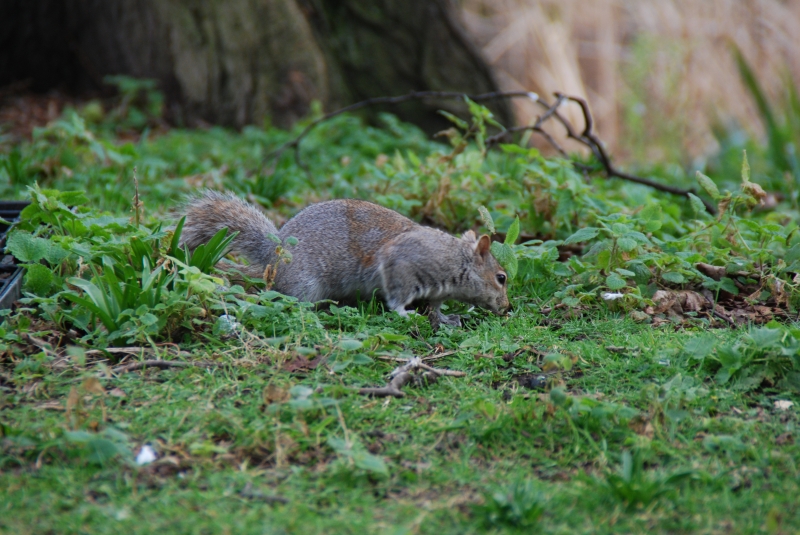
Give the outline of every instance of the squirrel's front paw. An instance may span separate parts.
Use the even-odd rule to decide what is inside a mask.
[[[437,330],[440,325],[443,324],[449,325],[455,327],[461,327],[461,321],[460,316],[455,314],[451,315],[445,315],[438,311],[431,311],[429,314],[429,320],[433,329]]]
[[[461,317],[456,314],[451,315],[441,315],[440,322],[449,325],[456,327],[461,327]]]

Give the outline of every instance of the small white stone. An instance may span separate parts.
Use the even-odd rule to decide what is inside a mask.
[[[778,400],[774,402],[774,407],[779,410],[784,410],[784,411],[789,409],[795,404],[791,401],[787,400]]]
[[[136,458],[136,463],[139,465],[149,464],[157,459],[157,455],[153,448],[147,444],[142,446],[139,453]]]
[[[623,298],[625,294],[621,293],[618,293],[606,292],[601,295],[602,299],[603,299],[607,301],[611,301]]]

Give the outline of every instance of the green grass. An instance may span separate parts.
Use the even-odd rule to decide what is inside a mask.
[[[241,349],[236,342],[221,342],[194,351],[197,359],[218,358],[224,367],[127,373],[101,382],[106,389],[120,388],[126,397],[104,396],[105,416],[97,395],[91,395],[77,421],[51,408],[53,400],[62,404],[79,378],[94,374],[95,366],[72,365],[24,384],[37,387],[4,395],[2,413],[6,436],[24,436],[41,444],[70,427],[114,426],[129,436],[132,446],[149,443],[176,463],[140,468],[115,459],[96,466],[62,443],[41,451],[6,445],[0,478],[4,511],[0,525],[9,533],[42,532],[253,532],[456,532],[477,531],[483,518],[472,507],[496,488],[531,479],[541,492],[544,509],[537,528],[547,532],[760,532],[775,521],[777,532],[791,532],[798,528],[798,446],[791,441],[777,444],[778,436],[797,433],[796,411],[776,411],[773,399],[799,399],[770,391],[754,394],[716,386],[705,373],[696,371],[680,349],[691,333],[652,329],[613,315],[551,323],[546,329],[537,313],[525,313],[510,319],[486,318],[469,328],[432,335],[425,321],[353,314],[328,332],[332,338],[419,330],[428,343],[441,343],[457,351],[436,364],[468,372],[465,378],[445,378],[426,388],[409,388],[406,399],[373,400],[354,393],[352,387],[381,384],[392,363],[376,361],[333,374],[321,367],[304,377],[278,370],[281,353]],[[605,490],[606,473],[618,467],[623,451],[639,448],[647,454],[646,480],[689,469],[694,476],[651,503],[629,507]],[[545,391],[522,388],[514,377],[540,369],[539,356],[525,353],[507,364],[496,349],[498,331],[508,342],[577,357],[573,369],[550,376],[571,399],[591,399],[587,412],[575,413],[553,403]],[[387,462],[387,476],[358,468],[326,445],[329,437],[354,439]],[[316,390],[309,399],[335,399],[335,405],[299,410],[265,397],[271,384],[281,394],[298,385]],[[265,504],[263,498],[241,496],[248,484],[257,492],[286,499],[286,504]],[[402,343],[404,350],[426,355],[426,343],[410,339]],[[722,339],[736,337],[737,332],[715,332]]]
[[[339,118],[314,133],[302,149],[310,177],[287,154],[273,167],[262,168],[263,157],[291,135],[274,129],[175,131],[123,144],[113,123],[82,124],[79,115],[67,116],[28,144],[2,148],[1,178],[6,196],[42,195],[34,216],[14,242],[29,263],[25,306],[4,316],[0,335],[0,533],[793,533],[800,529],[798,420],[796,290],[791,279],[800,255],[790,203],[768,212],[749,212],[747,193],[708,193],[741,205],[714,221],[686,202],[611,181],[586,181],[566,162],[515,149],[484,155],[472,145],[450,163],[441,158],[449,151],[387,116],[387,130],[368,128],[352,117]],[[230,188],[269,207],[273,216],[286,217],[313,200],[342,196],[371,198],[423,221],[456,231],[478,226],[478,206],[485,205],[499,230],[508,231],[518,215],[522,234],[546,240],[511,247],[520,271],[509,292],[515,312],[503,318],[452,303],[452,310],[466,315],[464,328],[433,331],[424,316],[401,318],[374,302],[319,310],[272,293],[219,292],[207,267],[193,271],[174,262],[170,232],[156,228],[181,195],[202,186]],[[766,327],[725,328],[709,313],[690,313],[655,326],[641,320],[655,290],[715,288],[716,296],[755,282],[734,272],[755,267],[765,283],[755,301],[790,315]],[[91,318],[91,309],[69,277],[99,284],[140,284],[154,265],[164,266],[162,294],[147,294],[148,305],[118,315],[115,335]],[[359,387],[382,386],[399,358],[443,354],[430,365],[466,372],[425,386],[406,386],[403,399],[371,399],[357,393]],[[147,348],[149,357],[207,365],[112,374],[121,354],[101,352],[112,344]],[[701,259],[728,268],[730,285],[699,278],[692,265]],[[145,207],[145,227],[129,223],[135,166]],[[559,245],[587,240],[581,256],[558,263]],[[161,459],[140,467],[133,460],[141,445],[151,443]],[[606,290],[625,292],[626,299],[607,303],[598,296]],[[653,278],[626,269],[642,258]],[[35,181],[62,194],[25,189]],[[237,319],[241,329],[217,318],[224,313]],[[774,406],[780,400],[795,402],[787,411]],[[64,192],[83,189],[87,200]],[[106,271],[102,281],[88,266]],[[443,191],[445,201],[427,202]]]

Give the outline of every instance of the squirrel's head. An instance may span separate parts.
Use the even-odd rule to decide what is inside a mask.
[[[509,310],[510,306],[507,294],[508,275],[490,252],[491,240],[488,235],[482,235],[479,239],[471,229],[462,235],[462,239],[473,248],[475,272],[476,277],[474,290],[465,301],[490,310],[496,314],[503,314]]]

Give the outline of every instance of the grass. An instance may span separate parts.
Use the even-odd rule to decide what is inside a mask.
[[[534,481],[545,508],[536,528],[546,532],[760,532],[774,523],[776,532],[791,532],[798,527],[798,445],[775,439],[796,429],[797,413],[773,408],[776,393],[747,394],[716,386],[692,370],[680,349],[690,333],[654,329],[611,314],[542,326],[543,317],[530,312],[507,320],[487,318],[468,329],[431,336],[425,322],[359,314],[342,319],[342,329],[330,329],[330,337],[419,329],[428,343],[443,343],[457,351],[442,363],[468,373],[466,378],[446,378],[426,388],[410,389],[407,399],[371,400],[354,394],[350,387],[377,384],[394,365],[381,362],[352,367],[337,375],[319,367],[304,377],[279,370],[272,358],[222,342],[195,351],[195,358],[217,357],[224,367],[129,373],[101,381],[106,390],[120,389],[126,397],[92,395],[81,414],[73,415],[89,426],[114,426],[128,436],[132,445],[151,444],[171,461],[154,469],[134,467],[115,459],[98,466],[60,446],[23,457],[6,448],[0,482],[4,512],[0,524],[8,533],[53,532],[301,532],[355,533],[380,532],[460,533],[477,531],[487,515],[473,506],[498,487],[502,490],[518,481]],[[78,378],[93,375],[93,367],[72,366],[27,383],[37,387],[4,398],[3,429],[43,441],[76,424],[51,402],[61,405]],[[572,370],[556,376],[568,399],[592,401],[585,412],[572,412],[543,391],[521,388],[515,378],[541,368],[536,354],[521,355],[509,363],[497,357],[494,342],[486,355],[474,340],[494,340],[500,330],[505,340],[578,357]],[[647,452],[647,481],[681,470],[692,470],[693,477],[650,503],[630,505],[604,490],[608,476],[631,448]],[[359,468],[327,446],[326,436],[356,440],[387,463],[387,475]],[[335,399],[334,409],[295,410],[275,399],[300,385],[315,390],[310,399]],[[403,350],[423,354],[429,351],[424,342],[407,340]],[[286,503],[266,504],[264,496],[280,496]],[[718,332],[720,339],[735,337],[736,332]]]
[[[23,229],[15,240],[28,256],[27,299],[20,309],[6,315],[0,332],[0,533],[795,533],[800,528],[796,296],[787,289],[798,248],[789,229],[776,224],[786,212],[733,212],[720,223],[693,210],[690,203],[655,196],[651,191],[604,181],[586,181],[566,161],[542,159],[534,152],[483,155],[471,145],[453,162],[444,162],[447,149],[426,140],[414,129],[387,118],[389,130],[365,128],[354,118],[335,120],[303,145],[310,178],[287,155],[272,169],[260,168],[267,151],[290,137],[287,132],[252,128],[239,134],[213,128],[208,131],[173,131],[122,143],[113,123],[81,124],[80,115],[67,115],[33,141],[3,152],[9,162],[5,194],[42,196],[36,216],[51,225]],[[478,226],[478,206],[484,204],[499,229],[509,230],[518,215],[522,234],[547,240],[513,246],[520,273],[510,287],[514,312],[508,318],[450,305],[465,315],[465,327],[433,331],[424,316],[401,318],[374,302],[319,310],[264,290],[246,295],[240,287],[226,293],[217,290],[215,275],[175,264],[167,252],[172,236],[155,228],[181,194],[205,186],[228,188],[268,205],[271,214],[280,219],[321,197],[360,196],[378,200],[413,217],[454,231]],[[653,288],[700,288],[684,278],[695,275],[677,247],[691,247],[691,231],[715,234],[694,253],[732,262],[729,281],[752,285],[732,270],[751,269],[742,247],[760,255],[757,263],[786,299],[771,309],[791,312],[780,324],[718,328],[722,323],[709,313],[687,313],[683,318],[663,317],[660,326],[642,322],[641,309],[652,303]],[[126,363],[147,357],[203,364],[185,367],[113,373],[119,353],[107,353],[110,331],[64,295],[79,294],[69,277],[84,277],[84,285],[101,279],[85,266],[140,283],[150,270],[142,266],[164,266],[163,293],[143,309],[128,309],[113,344],[142,347]],[[357,388],[384,384],[397,359],[441,354],[429,364],[466,372],[425,386],[405,386],[406,398],[372,399],[357,394]],[[613,268],[640,256],[656,255],[653,280],[639,283],[639,275],[618,267],[614,290],[636,299],[608,304],[598,296],[608,288]],[[558,262],[558,245],[579,230],[596,226],[580,260]],[[146,228],[128,222],[135,166],[145,207]],[[629,238],[642,228],[666,245],[658,253]],[[152,444],[160,459],[150,465],[133,461],[141,445]],[[73,202],[79,209],[49,201],[79,198],[64,190],[83,189],[87,200]],[[726,360],[730,348],[743,348],[746,367]],[[661,270],[681,269],[681,280],[670,287]],[[745,205],[745,193],[719,198]],[[448,202],[428,203],[442,191]],[[25,190],[35,179],[43,189]],[[776,401],[795,403],[784,411]]]

